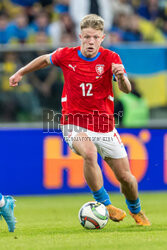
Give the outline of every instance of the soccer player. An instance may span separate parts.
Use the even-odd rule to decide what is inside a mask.
[[[123,65],[119,55],[100,46],[105,37],[104,30],[104,20],[100,17],[91,13],[83,18],[80,25],[81,29],[80,37],[81,43],[81,47],[65,48],[58,49],[52,53],[38,57],[24,67],[17,71],[9,80],[10,86],[14,87],[18,85],[24,75],[28,73],[45,67],[52,64],[61,68],[63,72],[65,81],[62,97],[62,112],[61,127],[65,139],[73,151],[83,157],[84,163],[84,175],[88,185],[90,188],[96,201],[103,203],[107,208],[109,213],[110,219],[117,222],[123,220],[126,215],[124,211],[112,205],[108,194],[103,185],[103,179],[101,170],[97,162],[97,151],[110,166],[121,185],[121,190],[125,197],[127,205],[131,215],[139,225],[151,225],[145,214],[141,210],[140,200],[138,196],[138,188],[136,178],[131,174],[126,151],[120,137],[114,126],[114,98],[112,88],[112,76],[116,79],[120,90],[128,94],[131,90],[131,85],[128,79]]]
[[[14,205],[15,207],[14,202],[16,201],[12,198],[14,197],[8,196],[3,196],[0,192],[0,219],[2,215],[6,222],[7,223],[9,232],[14,232],[15,228],[16,221],[14,215]]]

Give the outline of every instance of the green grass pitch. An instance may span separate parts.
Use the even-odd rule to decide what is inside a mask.
[[[113,205],[117,206],[126,210],[127,212],[127,216],[123,222],[117,223],[109,221],[105,228],[101,230],[86,230],[79,224],[78,215],[78,211],[83,204],[89,201],[93,200],[91,195],[48,196],[34,197],[15,197],[17,201],[15,211],[15,215],[18,221],[16,231],[10,234],[4,221],[0,221],[0,250],[43,250],[47,249],[84,250],[105,249],[118,250],[140,250],[163,250],[167,249],[167,193],[154,193],[141,193],[140,196],[142,203],[143,210],[144,210],[152,223],[152,227],[143,227],[135,225],[134,221],[128,213],[123,196],[119,194],[110,194]]]

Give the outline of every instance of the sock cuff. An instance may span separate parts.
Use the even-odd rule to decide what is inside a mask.
[[[94,197],[96,201],[101,203],[105,205],[106,206],[110,204],[111,204],[111,202],[108,194],[103,185],[99,190],[95,191],[92,192]]]
[[[128,208],[132,214],[133,213],[136,214],[140,212],[141,210],[141,206],[139,197],[135,200],[127,200],[126,198],[126,203],[128,207]]]
[[[127,200],[126,198],[126,202],[130,203],[131,204],[135,204],[139,202],[140,202],[139,196],[136,200]]]

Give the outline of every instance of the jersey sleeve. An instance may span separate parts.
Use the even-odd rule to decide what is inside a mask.
[[[124,66],[120,57],[117,53],[113,53],[112,60],[112,62],[110,63],[121,64]],[[113,73],[113,81],[116,81],[115,75]],[[127,74],[125,68],[124,69],[124,75],[127,76]]]
[[[50,54],[50,60],[51,64],[55,64],[53,65],[60,67],[63,54],[63,48],[60,48],[54,51],[54,52]]]

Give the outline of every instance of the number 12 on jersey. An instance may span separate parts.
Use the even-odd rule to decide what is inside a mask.
[[[92,92],[91,94],[92,87],[92,83],[82,83],[83,84],[80,84],[81,89],[82,87],[82,96],[92,96],[93,94]],[[86,87],[88,87],[88,90],[86,90]]]

